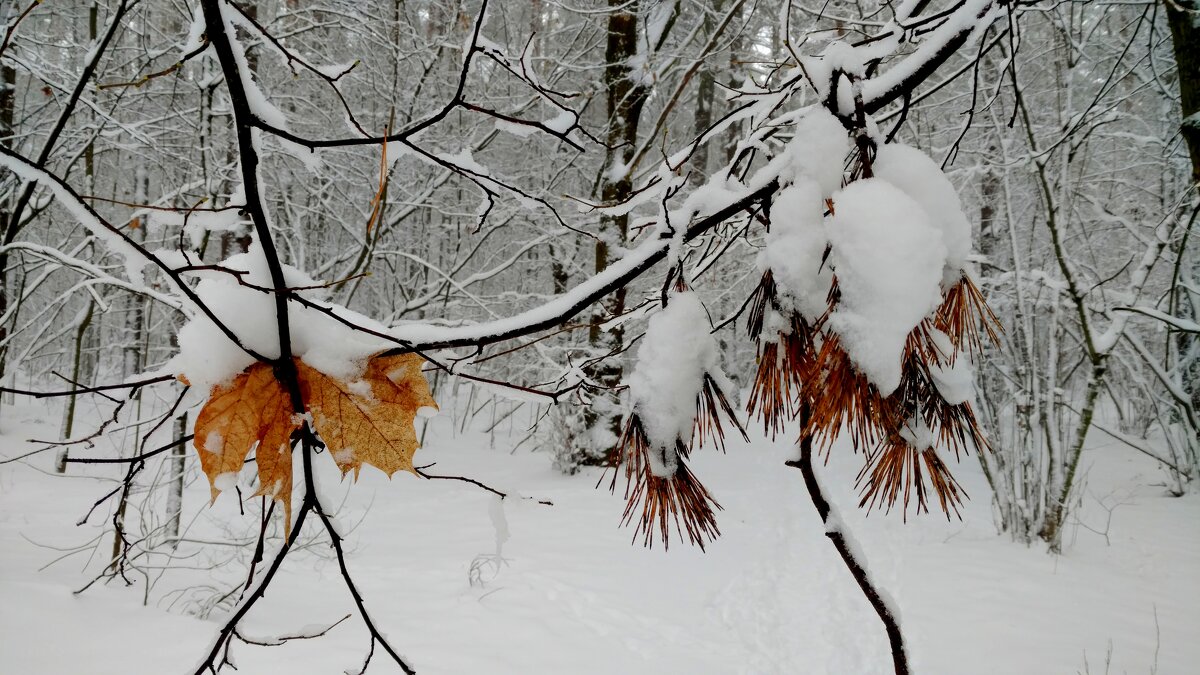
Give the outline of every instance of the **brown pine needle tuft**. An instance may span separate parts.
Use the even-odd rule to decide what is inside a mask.
[[[952,510],[961,519],[959,508],[966,493],[952,476],[948,468],[932,448],[919,451],[898,436],[880,445],[867,455],[866,462],[856,481],[860,489],[860,506],[871,510],[879,506],[889,513],[898,500],[901,504],[903,516],[907,520],[908,507],[915,496],[917,513],[928,512],[928,492],[932,490],[948,519]]]
[[[678,459],[675,474],[669,477],[660,477],[653,474],[650,468],[649,452],[659,450],[652,448],[638,416],[634,414],[628,420],[621,440],[622,454],[626,482],[625,495],[627,502],[621,521],[622,526],[634,524],[633,541],[637,540],[640,534],[644,546],[652,549],[656,535],[661,538],[664,548],[669,548],[671,529],[675,530],[692,544],[704,549],[707,542],[714,540],[720,534],[714,512],[722,508],[686,465],[687,447],[677,440]],[[616,475],[609,489],[615,489]]]
[[[725,415],[734,426],[745,441],[749,442],[749,438],[737,417],[733,408],[722,389],[710,374],[705,373],[703,387],[696,403],[697,410],[693,427],[692,441],[704,444],[706,438],[724,452],[724,430],[722,425],[720,412],[723,411]]]
[[[801,379],[804,369],[797,361],[798,354],[803,353],[797,348],[794,336],[780,335],[778,341],[761,344],[757,370],[747,405],[748,414],[759,416],[763,423],[764,433],[769,432],[773,438],[782,430],[784,423],[795,415],[795,405],[801,390]]]
[[[812,403],[808,424],[800,433],[812,436],[818,446],[827,451],[844,427],[850,433],[855,448],[871,447],[877,441],[883,420],[884,404],[878,390],[858,371],[836,335],[827,335],[822,343],[809,377],[805,378],[804,396]]]
[[[758,366],[747,404],[747,411],[752,416],[758,415],[763,423],[765,433],[770,433],[773,439],[781,431],[786,421],[795,417],[797,410],[796,406],[803,388],[803,382],[810,377],[813,367],[813,342],[816,331],[801,317],[793,312],[790,320],[791,328],[789,333],[777,333],[772,336],[763,336],[767,310],[781,311],[774,280],[769,270],[763,276],[751,299],[748,326],[749,334],[759,342]]]
[[[982,352],[984,334],[992,344],[998,344],[1002,328],[999,320],[986,302],[981,291],[968,275],[964,274],[959,281],[946,292],[943,302],[936,312],[936,327],[947,335],[957,351],[965,351],[977,354]],[[949,356],[953,363],[954,354]]]
[[[909,334],[902,357],[903,375],[899,387],[886,398],[858,371],[837,334],[825,329],[827,319],[841,301],[836,275],[829,290],[826,313],[811,327],[793,313],[791,334],[765,335],[767,312],[780,310],[779,291],[769,270],[751,296],[748,328],[759,343],[759,363],[747,407],[773,436],[796,414],[800,401],[809,401],[809,412],[800,431],[826,453],[843,430],[850,435],[854,449],[867,449],[866,464],[857,481],[862,495],[861,507],[890,509],[900,500],[906,516],[908,505],[915,499],[918,512],[928,511],[930,490],[947,516],[957,509],[966,495],[934,449],[915,450],[900,435],[909,420],[920,418],[933,432],[936,445],[953,449],[956,457],[972,449],[987,451],[987,442],[969,403],[949,403],[939,391],[934,373],[952,365],[959,352],[980,352],[984,338],[996,342],[1001,328],[978,288],[966,274],[947,291],[940,307]]]

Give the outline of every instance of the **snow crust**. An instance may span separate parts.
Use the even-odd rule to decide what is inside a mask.
[[[908,420],[900,431],[900,435],[907,443],[911,447],[919,451],[923,451],[933,447],[935,442],[935,438],[933,432],[922,417],[918,415],[913,417]]]
[[[237,484],[237,480],[238,476],[237,472],[225,472],[218,475],[213,481],[212,485],[217,491],[225,492],[234,490]]]
[[[194,9],[188,32],[184,42],[180,49],[180,54],[181,58],[202,46],[205,27],[202,6],[198,3]]]
[[[826,223],[826,231],[832,246],[830,261],[837,276],[842,301],[830,318],[830,327],[841,337],[844,348],[859,370],[887,397],[901,383],[901,358],[908,333],[941,303],[940,284],[947,254],[940,232],[929,224],[929,218],[919,204],[899,189],[880,177],[856,181],[834,195],[836,212]]]
[[[520,124],[497,118],[495,121],[495,128],[498,130],[519,138],[527,138],[539,132],[536,126]]]
[[[495,494],[489,501],[488,508],[489,519],[491,522],[495,535],[495,556],[500,559],[503,554],[503,546],[511,537],[508,521],[505,512],[504,497]]]
[[[564,109],[558,115],[543,122],[544,126],[552,131],[562,134],[570,130],[577,123],[577,116],[572,110]]]
[[[288,127],[286,116],[273,104],[259,87],[246,57],[245,50],[234,29],[234,23],[240,25],[252,33],[258,33],[257,29],[234,10],[222,4],[220,7],[223,21],[233,54],[245,92],[246,101],[254,115],[268,124],[287,131]]]

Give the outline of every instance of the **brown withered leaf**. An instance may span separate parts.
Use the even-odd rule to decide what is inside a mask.
[[[286,391],[276,378],[271,367],[263,363],[256,363],[240,374],[229,384],[214,387],[208,400],[197,417],[193,442],[198,452],[202,469],[209,478],[214,501],[220,491],[221,476],[229,474],[235,475],[240,471],[251,448],[257,443],[256,461],[260,482],[258,494],[265,495],[282,503],[288,530],[290,528],[292,475],[290,438],[297,425],[293,422],[292,406]]]
[[[422,358],[413,354],[370,358],[360,379],[348,383],[323,374],[296,358],[297,375],[307,411],[312,415],[314,427],[344,474],[354,470],[356,478],[363,464],[372,464],[390,476],[398,470],[414,471],[412,460],[419,443],[412,423],[420,407],[437,407],[421,370]],[[292,461],[291,435],[299,426],[288,394],[268,364],[258,362],[237,376],[230,384],[215,386],[196,420],[194,443],[211,486],[213,500],[219,494],[222,475],[236,475],[243,466],[247,455],[257,443],[256,462],[260,483],[259,493],[280,502],[284,508],[287,531],[291,523]]]
[[[301,362],[297,362],[303,396],[318,433],[329,448],[331,455],[345,475],[353,469],[356,479],[364,463],[374,466],[389,476],[400,470],[413,471],[413,457],[420,444],[413,426],[417,409],[424,407],[437,408],[421,370],[422,358],[414,354],[403,354],[392,356],[377,356],[370,359],[360,381],[344,382],[321,373]]]

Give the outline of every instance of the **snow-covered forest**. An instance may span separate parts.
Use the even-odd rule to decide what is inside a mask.
[[[1189,0],[0,0],[0,674],[337,673],[1160,674],[1200,673],[1200,74],[1200,3]]]

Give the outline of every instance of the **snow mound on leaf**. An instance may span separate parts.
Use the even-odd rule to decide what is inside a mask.
[[[957,192],[938,165],[921,150],[902,144],[886,144],[878,147],[876,157],[872,167],[876,177],[884,179],[904,192],[919,204],[929,217],[930,223],[939,230],[947,251],[943,283],[947,286],[957,282],[966,263],[971,247],[971,226],[963,211]]]
[[[262,248],[256,242],[247,253],[232,256],[219,265],[226,271],[208,270],[195,273],[200,279],[194,290],[198,298],[236,338],[236,343],[204,312],[194,308],[191,318],[178,332],[179,352],[168,365],[170,371],[184,375],[191,384],[203,391],[230,380],[256,361],[247,349],[268,358],[279,358],[280,345],[274,293],[264,290],[273,286]],[[309,288],[297,293],[325,310],[307,307],[294,300],[289,301],[288,308],[292,352],[318,371],[343,380],[351,380],[361,374],[364,361],[370,355],[395,345],[389,341],[352,329],[327,313],[333,313],[351,323],[381,332],[386,328],[359,314],[324,301],[325,291]],[[319,286],[318,282],[291,266],[283,265],[285,281],[289,289]]]
[[[695,293],[686,291],[672,294],[666,308],[652,317],[638,350],[636,366],[627,381],[636,412],[641,420],[649,442],[659,448],[673,449],[677,438],[687,443],[691,437],[697,399],[702,390],[706,372],[723,380],[719,366],[719,349],[712,335],[707,313]]]
[[[771,228],[765,238],[765,246],[759,257],[760,269],[771,271],[782,299],[789,300],[800,314],[811,321],[819,317],[825,310],[832,277],[830,266],[822,264],[828,238],[823,226],[824,206],[819,184],[810,179],[803,179],[780,190],[771,206]]]
[[[940,231],[930,224],[929,217],[919,204],[900,189],[879,177],[854,182],[834,195],[835,213],[826,224],[827,235],[832,245],[830,260],[837,278],[841,299],[830,319],[830,328],[840,336],[844,348],[858,369],[886,396],[897,388],[901,380],[903,351],[909,332],[941,303],[940,286],[947,253]]]

